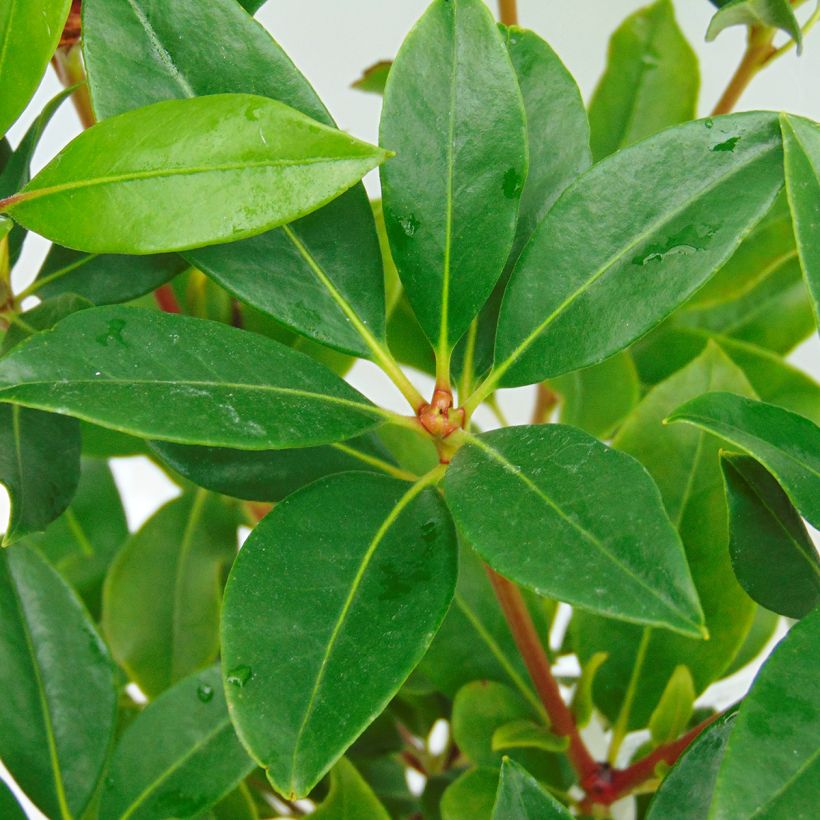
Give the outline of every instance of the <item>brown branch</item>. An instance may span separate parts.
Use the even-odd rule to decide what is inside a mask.
[[[711,113],[715,116],[728,113],[733,110],[739,99],[757,73],[763,68],[772,57],[776,51],[772,44],[773,30],[754,26],[749,30],[748,45],[738,66],[722,95]]]
[[[516,0],[499,0],[499,14],[501,22],[506,25],[518,25],[518,17]]]
[[[537,384],[536,400],[532,416],[531,424],[542,424],[547,422],[550,414],[559,400],[559,396],[544,383]]]

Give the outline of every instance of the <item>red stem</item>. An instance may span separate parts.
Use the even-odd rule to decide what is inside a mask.
[[[167,283],[154,290],[154,295],[157,303],[162,310],[166,312],[179,314],[182,313],[181,308],[172,287]]]

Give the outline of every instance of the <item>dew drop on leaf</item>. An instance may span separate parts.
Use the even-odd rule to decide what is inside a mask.
[[[714,124],[714,120],[710,117],[711,118],[706,118],[704,122],[706,128],[709,129],[713,128]]]
[[[435,540],[437,533],[437,524],[433,519],[424,523],[421,528],[422,536],[425,541],[429,543]]]
[[[212,686],[203,683],[198,686],[196,692],[199,700],[204,703],[208,703],[213,699],[214,691]]]
[[[506,197],[510,199],[514,198],[520,195],[523,181],[521,175],[513,168],[506,170],[503,180],[503,192]]]
[[[733,136],[722,142],[715,145],[710,148],[710,151],[715,152],[733,152],[737,144],[742,139],[738,136]]]
[[[242,687],[247,683],[252,676],[252,672],[251,668],[245,665],[240,665],[231,670],[226,677],[227,682],[233,686]]]
[[[412,214],[408,216],[400,218],[399,221],[401,227],[404,233],[407,237],[412,237],[416,232],[419,226],[418,220]]]
[[[127,346],[122,336],[122,332],[126,325],[125,320],[119,319],[113,319],[108,322],[108,332],[97,336],[96,340],[98,344],[107,347],[111,340],[123,346]]]

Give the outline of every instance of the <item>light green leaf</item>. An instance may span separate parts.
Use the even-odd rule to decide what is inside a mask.
[[[568,739],[554,734],[544,727],[527,720],[516,720],[497,728],[492,735],[492,750],[497,751],[512,749],[530,748],[550,752],[557,752],[564,751],[568,746]]]
[[[0,361],[0,400],[68,414],[132,435],[191,444],[259,450],[315,445],[349,438],[377,425],[385,414],[323,366],[304,355],[265,338],[217,323],[159,312],[118,306],[88,309],[71,315],[52,330],[33,336]]]
[[[701,636],[702,615],[679,538],[663,509],[659,492],[644,469],[631,457],[610,449],[584,432],[561,424],[507,428],[467,439],[455,457],[445,477],[446,498],[463,535],[496,571],[542,594],[615,618],[667,627],[686,635]],[[651,549],[652,561],[645,560]]]
[[[456,579],[456,545],[451,521],[438,495],[423,482],[413,485],[376,474],[349,473],[318,480],[280,503],[256,528],[240,552],[227,584],[222,622],[223,666],[232,718],[245,745],[265,768],[276,789],[286,796],[304,796],[391,699],[426,650],[451,601]],[[282,674],[282,658],[288,658],[287,675]]]
[[[331,771],[331,784],[328,796],[313,814],[316,820],[389,820],[389,815],[372,790],[353,765],[346,758],[340,758]]]
[[[772,473],[804,517],[812,524],[820,527],[820,428],[808,419],[778,407],[726,392],[710,392],[691,400],[680,406],[668,417],[667,422],[683,421],[719,435],[750,454]]]
[[[718,774],[709,820],[735,820],[740,817],[762,817],[786,820],[809,819],[816,813],[817,784],[820,773],[820,749],[816,740],[820,734],[820,689],[816,686],[820,653],[820,610],[816,610],[793,628],[775,649],[759,673],[750,691],[741,704]]]
[[[91,798],[104,763],[114,731],[116,704],[113,667],[106,649],[74,593],[35,549],[19,545],[0,552],[0,689],[5,695],[0,701],[0,759],[27,796],[50,818],[65,820],[80,816]]]
[[[815,547],[800,517],[785,494],[771,474],[751,457],[725,453],[721,457],[730,517],[730,551],[734,570],[740,584],[754,600],[769,609],[792,618],[800,618],[812,611],[820,601],[820,560]]]
[[[386,158],[387,153],[312,120],[289,107],[270,99],[246,94],[223,94],[193,99],[165,101],[103,121],[78,136],[18,194],[0,202],[0,208],[25,227],[68,247],[93,253],[152,253],[179,250],[245,238],[306,215],[341,194]]]
[[[581,728],[589,724],[594,710],[593,687],[596,675],[609,656],[608,652],[595,652],[584,664],[572,698],[571,710],[577,726]]]
[[[783,114],[781,118],[785,160],[786,185],[803,273],[812,296],[817,323],[820,327],[820,245],[820,125],[807,119]]]
[[[219,647],[219,616],[224,570],[231,564],[237,549],[237,515],[218,498],[200,490],[172,501],[163,507],[128,540],[118,554],[107,576],[104,589],[102,625],[114,658],[149,697],[158,695],[183,678],[213,662]]]
[[[689,723],[693,711],[695,696],[694,683],[688,667],[682,664],[676,667],[666,686],[662,695],[649,720],[649,728],[653,742],[658,745],[673,741],[683,733]]]
[[[352,83],[352,87],[360,91],[379,95],[383,95],[388,75],[392,66],[392,61],[386,60],[381,60],[367,67],[356,81]]]
[[[219,669],[213,668],[187,677],[150,704],[126,729],[116,747],[108,771],[100,803],[100,817],[120,818],[124,820],[153,820],[160,817],[186,818],[197,817],[228,794],[256,767],[236,736],[226,706]]]
[[[759,657],[763,651],[768,645],[778,626],[780,619],[778,615],[758,605],[755,612],[752,624],[744,640],[730,664],[723,673],[723,677],[729,677]]]
[[[694,118],[699,84],[698,58],[677,25],[671,0],[658,0],[628,16],[610,38],[606,70],[594,92],[589,109],[593,155],[597,161],[620,149],[652,135],[665,128]]]
[[[774,114],[749,113],[684,124],[617,153],[587,171],[566,191],[539,226],[517,264],[502,304],[496,348],[495,372],[485,389],[531,383],[599,362],[623,348],[650,329],[699,288],[732,253],[745,233],[766,213],[783,183],[781,141]]]
[[[4,135],[23,111],[37,88],[59,42],[72,0],[44,0],[34,3],[29,0],[5,0],[0,7],[0,87],[3,91],[0,101],[0,136]]]
[[[715,14],[710,22],[706,35],[706,41],[713,41],[719,33],[728,27],[737,25],[750,26],[756,25],[781,29],[796,41],[799,54],[802,44],[802,35],[800,27],[789,0],[728,0]]]
[[[506,757],[502,764],[497,796],[493,810],[493,820],[568,820],[571,816],[566,808],[551,796],[525,768]]]
[[[491,820],[495,798],[498,788],[500,772],[498,768],[474,768],[466,771],[446,788],[440,803],[441,820]]]
[[[381,143],[398,154],[382,171],[383,208],[393,256],[409,299],[444,367],[452,349],[489,296],[505,265],[515,234],[517,209],[527,172],[527,146],[524,108],[510,58],[487,6],[480,0],[435,0],[402,45],[388,77],[381,123]]]

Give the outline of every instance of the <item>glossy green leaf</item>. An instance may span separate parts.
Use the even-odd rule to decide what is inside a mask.
[[[493,810],[493,820],[549,820],[568,820],[571,816],[566,808],[551,796],[525,768],[506,757],[502,764],[497,796]]]
[[[693,119],[695,115],[699,83],[698,58],[677,25],[671,0],[658,0],[628,16],[610,38],[606,70],[591,99],[589,112],[592,151],[596,161],[670,126]]]
[[[541,725],[536,724],[528,720],[516,720],[499,727],[494,732],[492,738],[492,750],[499,751],[514,749],[531,748],[551,752],[557,752],[564,751],[568,745],[568,738],[557,736]]]
[[[340,758],[331,771],[331,784],[328,796],[313,814],[316,820],[389,820],[389,815],[372,790],[353,765],[346,758]]]
[[[4,336],[0,345],[0,355],[4,355],[23,340],[28,338],[36,332],[52,328],[55,324],[73,313],[93,306],[91,302],[82,297],[72,294],[64,294],[47,300],[16,317]]]
[[[110,469],[105,461],[84,458],[77,492],[67,510],[41,534],[32,536],[28,540],[38,548],[80,595],[93,616],[99,618],[101,606],[102,584],[107,570],[117,551],[129,534],[122,503]]]
[[[655,325],[694,292],[730,256],[745,233],[764,216],[783,183],[781,142],[774,114],[747,113],[679,125],[608,158],[580,177],[564,194],[541,223],[516,266],[504,298],[499,323],[493,384],[512,386],[535,382],[599,362],[621,349]]]
[[[441,799],[440,808],[442,820],[491,820],[499,781],[499,768],[474,768],[466,771],[447,787]]]
[[[200,818],[200,820],[260,820],[260,815],[253,796],[244,782],[211,808],[209,813]]]
[[[80,458],[81,444],[79,427],[76,420],[22,407],[0,404],[0,481],[7,489],[11,502],[11,514],[7,530],[2,539],[2,546],[6,546],[21,538],[44,529],[66,509],[75,493],[80,473]]]
[[[728,739],[736,720],[736,712],[718,720],[695,739],[664,779],[648,810],[647,820],[667,820],[671,817],[681,820],[703,820],[707,816],[718,771]]]
[[[777,647],[759,672],[749,693],[742,702],[718,772],[709,819],[714,820],[734,820],[739,817],[763,817],[782,820],[812,817],[816,813],[817,797],[816,783],[820,774],[820,753],[817,742],[820,731],[820,689],[816,686],[820,653],[820,609],[815,611],[793,627]]]
[[[26,820],[27,816],[22,807],[18,802],[8,785],[4,782],[0,781],[0,815],[6,820]]]
[[[309,84],[263,27],[242,11],[234,0],[189,1],[169,3],[159,0],[86,0],[84,11],[84,50],[95,109],[100,117],[107,117],[162,100],[222,93],[251,93],[278,100],[330,127],[334,122]],[[189,252],[188,259],[238,298],[270,314],[290,328],[326,344],[359,355],[371,354],[360,330],[384,339],[384,306],[379,249],[369,204],[363,188],[359,187],[310,216],[291,225],[242,242]],[[241,49],[214,49],[214,31],[226,41],[243,44]],[[351,323],[349,311],[361,319],[362,329]],[[128,73],[119,70],[124,59],[133,67]]]
[[[769,609],[792,618],[800,618],[812,611],[820,601],[820,557],[800,517],[779,485],[769,472],[751,457],[724,453],[721,459],[726,488],[730,519],[730,551],[734,570],[739,582],[753,599]]]
[[[123,546],[112,565],[105,582],[102,625],[114,658],[149,697],[158,695],[183,678],[213,662],[219,647],[219,617],[224,573],[237,552],[237,515],[218,498],[200,490],[169,502],[144,524]]]
[[[187,677],[150,704],[128,727],[118,742],[110,763],[100,803],[100,817],[146,820],[162,817],[193,818],[217,803],[254,769],[255,765],[236,737],[227,709],[219,669],[213,668]]]
[[[644,469],[632,458],[609,448],[578,429],[561,425],[506,428],[468,439],[454,459],[445,477],[446,498],[462,533],[489,564],[500,573],[536,591],[586,609],[633,622],[663,626],[688,635],[701,636],[702,615],[679,539],[664,511],[659,493]]]
[[[179,250],[245,238],[301,217],[338,196],[386,158],[385,152],[312,120],[293,109],[264,97],[246,94],[224,94],[185,100],[168,100],[103,121],[78,136],[18,194],[0,204],[16,222],[62,245],[93,253],[152,253]]]
[[[0,88],[4,89],[0,103],[0,135],[4,135],[25,108],[38,86],[59,42],[72,0],[42,0],[34,4],[29,0],[6,0],[0,8]]]
[[[658,745],[670,742],[682,735],[689,723],[693,710],[695,698],[694,684],[691,673],[686,665],[679,665],[672,674],[657,705],[650,718],[649,727],[653,742]]]
[[[422,327],[444,360],[489,296],[504,267],[515,235],[517,209],[527,172],[527,147],[524,109],[515,74],[501,36],[486,5],[480,0],[435,0],[402,45],[392,68],[386,87],[380,134],[384,146],[398,153],[382,170],[383,207],[392,253],[406,291]]]
[[[724,672],[722,677],[729,677],[759,657],[772,638],[778,626],[780,619],[778,615],[762,607],[757,606],[752,624],[744,640],[730,664]]]
[[[709,25],[706,36],[707,41],[713,41],[720,32],[728,27],[737,25],[750,26],[756,25],[781,29],[791,36],[797,43],[798,53],[802,45],[801,29],[789,0],[729,0],[716,12]]]
[[[808,419],[779,407],[725,392],[711,392],[689,401],[677,408],[668,418],[668,422],[683,421],[719,435],[735,445],[744,449],[772,473],[804,517],[811,523],[820,526],[820,428]]]
[[[816,318],[820,324],[820,235],[820,125],[800,117],[781,115],[781,122],[784,147],[786,184],[798,248],[804,275],[813,299]]]
[[[319,444],[349,438],[377,425],[384,413],[324,367],[308,357],[275,342],[218,323],[159,312],[118,306],[95,308],[73,314],[49,331],[31,338],[0,361],[0,399],[72,415],[133,435],[192,444],[262,450]]]
[[[724,489],[719,463],[720,440],[681,425],[663,426],[663,420],[683,399],[696,396],[713,387],[753,393],[743,374],[715,345],[711,345],[695,361],[650,391],[622,426],[613,445],[639,459],[649,471],[661,491],[666,510],[679,531],[704,612],[710,640],[695,640],[655,631],[649,638],[632,705],[629,729],[645,727],[675,668],[684,663],[692,673],[698,695],[723,673],[750,628],[754,605],[735,579],[728,552],[728,524]],[[584,664],[594,653],[605,651],[610,656],[597,674],[593,689],[597,707],[611,720],[615,721],[632,675],[643,633],[641,629],[576,611],[571,624],[573,646]]]
[[[106,649],[74,593],[35,549],[19,545],[0,551],[0,687],[5,695],[0,700],[0,759],[27,796],[50,818],[65,820],[80,816],[91,798],[104,763],[113,734],[116,708],[113,668]]]
[[[431,489],[372,474],[350,473],[319,480],[289,497],[258,525],[240,552],[227,584],[222,622],[223,665],[232,716],[245,745],[265,768],[273,785],[286,796],[306,794],[350,744],[382,710],[427,649],[451,601],[456,579],[456,547],[452,524],[438,495]],[[282,674],[282,658],[289,658],[287,675]]]

